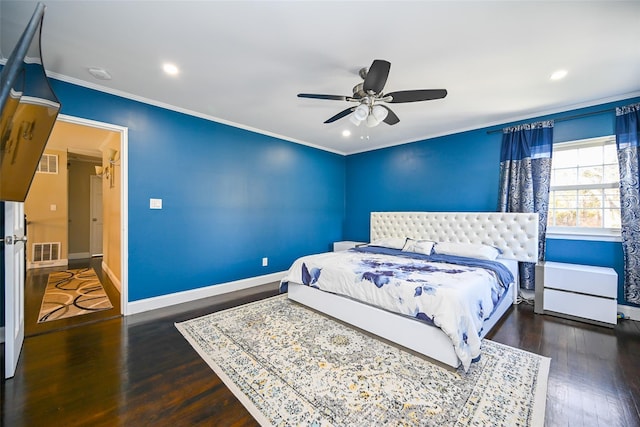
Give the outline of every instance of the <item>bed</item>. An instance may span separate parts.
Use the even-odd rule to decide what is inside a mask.
[[[312,255],[296,260],[282,280],[282,287],[287,289],[290,299],[455,368],[462,365],[465,370],[479,357],[479,342],[495,325],[517,299],[518,262],[536,262],[538,254],[538,214],[486,213],[372,212],[370,220],[370,241],[372,245],[347,251]],[[442,284],[444,291],[453,294],[454,300],[435,307],[420,308],[400,306],[393,301],[401,300],[404,305],[407,292],[419,294],[433,289],[424,285],[419,270],[428,270],[434,271],[440,282],[448,272],[455,284]],[[500,255],[488,264],[501,264],[485,268],[483,260],[479,265],[456,264],[452,268],[450,254],[434,254],[428,242],[435,243],[435,248],[483,248],[479,257],[484,257],[484,248],[495,248]],[[461,300],[478,297],[484,291],[484,300],[491,298],[492,307],[484,302],[486,313],[475,313],[478,319],[468,321],[454,309],[465,304]],[[440,320],[447,317],[459,320],[474,333],[461,334]],[[367,290],[348,291],[343,282],[354,282],[354,277],[358,277],[358,284],[366,284]],[[495,272],[503,268],[502,264],[511,274],[510,283],[500,283],[507,276]],[[395,293],[389,297],[371,296],[383,288]],[[400,293],[401,280],[414,287]],[[486,289],[475,281],[495,280]],[[399,241],[411,246],[409,251],[399,251]],[[374,265],[378,269],[372,272],[362,270],[362,265]],[[416,268],[422,262],[445,262]],[[348,271],[348,264],[358,265],[357,271]],[[343,279],[337,273],[347,274],[348,279]],[[386,268],[381,274],[380,265]],[[379,246],[378,242],[388,242]]]

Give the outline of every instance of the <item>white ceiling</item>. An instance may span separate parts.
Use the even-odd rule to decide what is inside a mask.
[[[457,132],[640,95],[640,1],[422,1],[414,2],[390,1],[47,1],[42,37],[44,65],[53,77],[335,152],[349,154]],[[386,59],[392,64],[384,92],[414,89],[447,88],[446,99],[415,103],[389,105],[401,120],[395,126],[355,127],[346,117],[329,125],[322,122],[352,104],[347,102],[296,98],[300,92],[351,96],[351,88],[361,81],[357,71],[376,59]],[[35,7],[35,2],[1,0],[1,53],[6,59]],[[89,67],[104,67],[112,76],[112,81],[97,80],[87,72]],[[177,78],[164,74],[161,67],[165,60],[177,64],[181,71]],[[565,68],[569,75],[561,81],[549,81],[551,72]],[[353,133],[348,139],[341,135],[346,128]]]

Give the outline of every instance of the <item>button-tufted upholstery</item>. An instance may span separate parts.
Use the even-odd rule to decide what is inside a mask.
[[[507,213],[485,212],[474,213],[470,212],[457,213],[445,212],[371,212],[370,237],[371,241],[387,237],[403,237],[444,242],[479,243],[497,247],[502,251],[502,257],[527,262],[538,262],[538,213]]]

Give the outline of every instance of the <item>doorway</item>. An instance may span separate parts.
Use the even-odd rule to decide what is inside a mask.
[[[60,157],[59,167],[71,178],[69,168],[72,162],[83,161],[85,171],[82,180],[87,193],[86,209],[84,213],[72,216],[73,199],[69,197],[69,184],[66,189],[67,195],[58,201],[46,201],[43,206],[46,213],[58,219],[61,227],[67,231],[54,238],[44,237],[37,229],[42,226],[37,213],[27,211],[28,231],[31,235],[29,248],[33,250],[33,244],[46,240],[54,240],[58,244],[60,261],[56,264],[33,266],[33,254],[29,257],[30,267],[27,280],[32,279],[30,285],[26,287],[26,314],[39,312],[32,305],[39,305],[27,293],[37,288],[43,291],[48,273],[58,270],[93,267],[103,283],[114,307],[106,313],[94,313],[78,316],[79,322],[90,321],[115,315],[126,314],[127,288],[126,262],[127,186],[127,128],[64,115],[59,115],[45,152],[51,151]],[[86,245],[81,247],[73,245],[73,237],[79,235],[72,223],[86,222],[84,230]],[[61,328],[70,326],[69,321],[55,320],[43,330],[51,329],[57,321]],[[36,334],[44,329],[36,326]],[[108,220],[102,220],[106,215],[110,216]],[[56,227],[49,227],[49,233]],[[113,160],[117,152],[117,161]],[[26,321],[27,329],[30,322]]]

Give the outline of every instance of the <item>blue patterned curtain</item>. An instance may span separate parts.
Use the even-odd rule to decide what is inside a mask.
[[[639,149],[640,119],[640,103],[616,109],[616,140],[620,173],[621,228],[622,243],[624,258],[624,293],[626,301],[635,304],[640,304],[640,179],[638,153]]]
[[[531,213],[537,212],[539,216],[539,248],[538,257],[539,261],[544,261],[546,228],[548,211],[553,135],[553,121],[541,122],[516,126],[503,129],[500,169],[499,212]],[[519,271],[520,277],[520,288],[528,290],[535,290],[535,263],[520,263]]]

